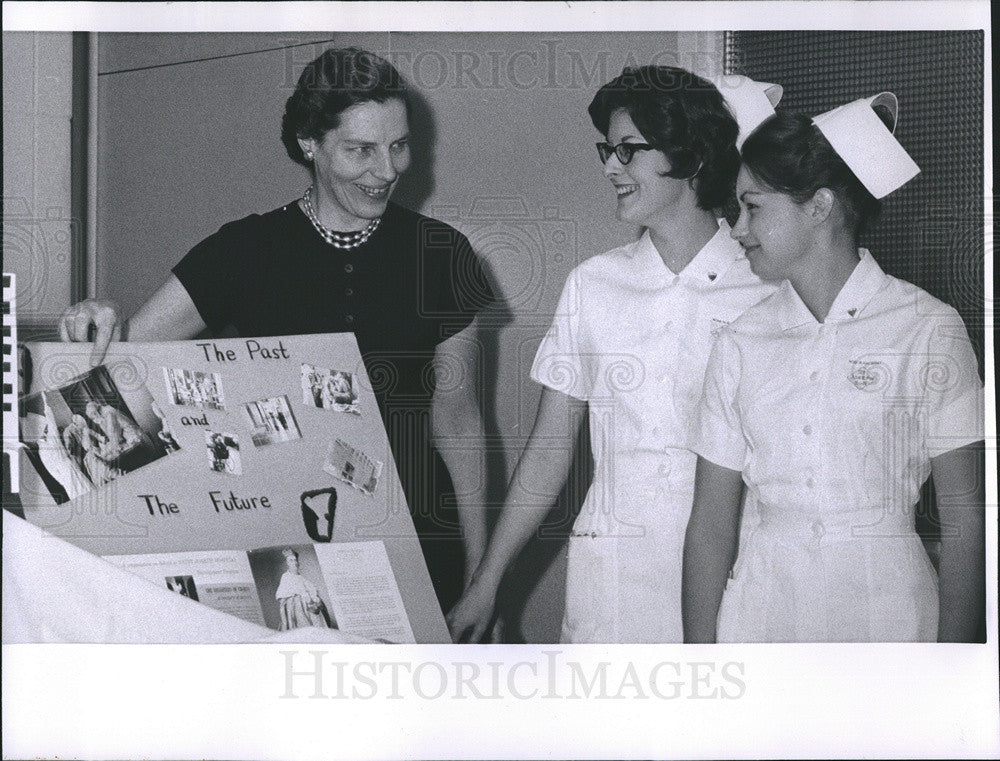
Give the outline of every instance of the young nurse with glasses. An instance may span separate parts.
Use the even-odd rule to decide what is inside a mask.
[[[895,139],[896,97],[884,92],[814,118],[784,113],[769,119],[746,140],[736,191],[742,212],[732,233],[744,248],[753,271],[766,280],[783,282],[776,292],[722,331],[712,353],[692,444],[699,455],[694,503],[684,556],[684,639],[694,642],[836,642],[967,641],[975,638],[984,600],[983,395],[975,355],[957,311],[913,285],[885,274],[869,252],[856,246],[858,234],[879,209],[879,200],[920,171]],[[914,507],[927,476],[933,477],[942,528],[939,571],[935,571],[914,528]],[[739,500],[745,482],[756,501],[761,519],[749,537],[742,538],[735,566]]]
[[[552,326],[539,349],[530,376],[544,386],[533,429],[513,475],[501,518],[468,590],[447,618],[455,641],[479,641],[492,621],[496,595],[505,571],[546,515],[566,479],[579,426],[588,415],[596,474],[570,538],[562,640],[568,642],[643,643],[682,641],[680,594],[682,543],[693,495],[695,455],[686,448],[689,423],[699,397],[705,365],[717,330],[774,290],[754,276],[726,224],[714,213],[731,197],[738,168],[737,138],[771,115],[781,89],[734,76],[721,81],[719,88],[683,69],[649,66],[627,70],[599,90],[588,109],[594,125],[607,139],[597,147],[616,197],[617,218],[645,228],[639,240],[583,262],[568,277]]]

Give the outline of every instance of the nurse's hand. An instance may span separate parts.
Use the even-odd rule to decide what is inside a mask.
[[[479,643],[493,622],[497,590],[497,586],[481,578],[474,578],[472,582],[461,598],[446,616],[446,621],[454,643]]]
[[[68,342],[85,342],[93,340],[93,346],[91,354],[91,363],[94,367],[103,360],[110,342],[121,340],[123,322],[119,308],[114,302],[104,300],[90,299],[72,305],[65,310],[59,320],[59,331],[61,340]]]

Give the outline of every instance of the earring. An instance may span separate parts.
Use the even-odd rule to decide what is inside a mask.
[[[313,151],[309,150],[308,150],[304,152],[304,154],[305,158],[309,161],[313,161]]]

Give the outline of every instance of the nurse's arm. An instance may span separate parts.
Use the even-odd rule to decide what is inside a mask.
[[[985,607],[985,572],[984,443],[978,442],[932,457],[932,473],[942,529],[939,570],[939,641],[962,642],[974,641]]]
[[[481,559],[486,546],[487,532],[485,507],[486,487],[486,451],[484,427],[479,398],[479,380],[482,376],[476,322],[438,345],[434,357],[436,383],[431,405],[431,429],[432,439],[448,470],[455,490],[464,551],[466,584]]]
[[[694,503],[686,532],[683,557],[682,594],[682,612],[685,642],[698,643],[711,643],[716,641],[716,620],[727,578],[736,556],[739,520],[739,508],[743,490],[742,473],[723,467],[699,456],[696,470]]]
[[[472,577],[471,583],[463,596],[446,617],[454,641],[478,642],[486,631],[492,618],[498,589],[505,573],[522,548],[538,528],[555,501],[566,479],[572,459],[576,439],[587,410],[587,403],[548,388],[544,387],[533,427],[513,474],[499,521],[482,560]]]
[[[189,339],[199,334],[206,326],[188,292],[172,273],[167,280],[133,316],[125,321],[117,304],[111,301],[92,299],[73,304],[63,312],[59,322],[60,338],[64,341],[83,342],[90,341],[93,330],[93,346],[90,363],[95,366],[102,361],[111,340],[156,341]]]

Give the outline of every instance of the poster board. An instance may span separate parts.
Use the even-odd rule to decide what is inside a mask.
[[[24,356],[29,387],[21,402],[21,500],[27,521],[96,555],[109,556],[138,556],[227,551],[271,554],[271,575],[279,574],[283,552],[292,549],[310,568],[317,586],[336,576],[346,585],[345,563],[357,558],[355,581],[364,582],[365,563],[378,561],[379,571],[367,579],[373,592],[388,583],[382,603],[403,608],[415,643],[450,642],[411,520],[373,393],[353,334],[111,344],[103,364],[91,369],[88,344],[30,343]],[[162,582],[184,595],[186,574],[174,567]],[[259,590],[271,584],[254,575]]]

